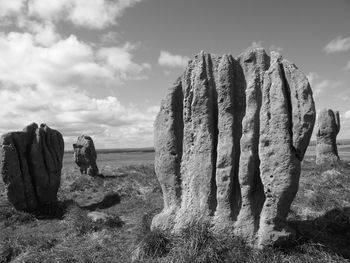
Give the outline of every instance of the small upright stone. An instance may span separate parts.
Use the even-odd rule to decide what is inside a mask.
[[[319,112],[317,119],[316,147],[316,165],[329,164],[336,164],[340,160],[338,154],[337,146],[336,141],[336,137],[340,130],[340,120],[338,111],[335,112],[330,109],[324,109]]]
[[[46,124],[41,124],[39,128],[35,122],[25,127],[23,131],[12,132],[2,135],[0,143],[1,147],[1,159],[0,172],[7,191],[8,200],[13,204],[16,209],[30,212],[39,211],[43,213],[50,214],[56,209],[57,201],[57,194],[60,184],[63,155],[64,153],[64,143],[62,135],[57,131],[49,128]]]
[[[80,168],[81,174],[87,174],[91,176],[97,176],[99,173],[96,163],[97,156],[95,148],[93,141],[91,137],[86,135],[82,135],[77,138],[77,143],[73,144],[74,152],[74,158],[75,162]]]

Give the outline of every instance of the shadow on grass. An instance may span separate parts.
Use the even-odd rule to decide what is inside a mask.
[[[8,226],[16,224],[23,224],[31,222],[37,220],[37,219],[42,220],[51,220],[49,219],[56,220],[54,219],[62,220],[67,211],[68,208],[75,203],[71,200],[66,200],[62,201],[58,201],[55,205],[48,207],[42,208],[42,209],[30,212],[18,210],[9,202],[7,201],[0,202],[0,222],[4,222],[4,226]]]
[[[297,238],[296,245],[299,245],[307,243],[311,243],[323,248],[324,249],[342,256],[347,259],[350,259],[350,207],[346,207],[342,208],[337,208],[326,212],[323,216],[310,220],[295,220],[290,222],[290,225],[296,230]]]

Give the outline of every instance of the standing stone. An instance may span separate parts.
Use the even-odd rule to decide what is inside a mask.
[[[179,78],[176,83],[171,87],[167,96],[161,103],[161,109],[155,121],[155,126],[160,129],[155,128],[154,133],[155,140],[154,143],[156,150],[157,148],[155,159],[155,171],[158,177],[163,193],[164,208],[161,213],[155,216],[153,220],[153,225],[160,229],[166,230],[174,224],[176,212],[180,206],[181,200],[181,189],[180,166],[182,155],[183,125],[182,117],[183,99],[182,86],[181,81]]]
[[[45,213],[51,213],[56,208],[57,202],[57,194],[60,184],[61,173],[64,148],[64,143],[62,135],[57,131],[49,128],[46,124],[41,124],[39,128],[36,123],[32,123],[19,132],[12,132],[2,135],[0,143],[1,145],[1,159],[0,172],[7,191],[8,200],[14,205],[16,209],[33,212],[38,211]]]
[[[316,141],[316,164],[320,165],[323,164],[336,164],[340,160],[338,154],[337,146],[336,142],[336,138],[340,130],[340,120],[338,111],[335,112],[330,109],[324,109],[319,112],[317,119],[317,123],[316,128],[317,126]]]
[[[86,135],[82,135],[78,137],[77,141],[74,145],[73,143],[74,153],[74,159],[76,163],[80,168],[81,174],[87,174],[91,176],[97,176],[99,173],[96,163],[97,156],[93,141],[91,137]]]
[[[299,71],[295,65],[285,60],[277,53],[272,53],[271,59],[262,48],[248,49],[236,59],[230,55],[221,56],[200,52],[188,65],[184,73],[169,91],[166,99],[162,102],[160,110],[155,122],[155,166],[158,179],[162,187],[164,199],[164,210],[153,218],[152,227],[177,233],[196,222],[211,224],[214,232],[233,233],[244,237],[250,245],[261,248],[270,245],[277,245],[286,241],[293,236],[293,231],[286,226],[286,218],[290,207],[298,188],[301,163],[313,130],[315,119],[315,109],[311,89],[305,75]]]

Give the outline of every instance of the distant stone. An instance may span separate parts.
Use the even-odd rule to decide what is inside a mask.
[[[261,248],[271,245],[278,245],[288,241],[293,237],[293,230],[287,227],[286,218],[290,207],[298,188],[301,162],[309,142],[315,122],[315,108],[311,88],[305,75],[293,64],[282,58],[280,54],[273,52],[270,58],[262,47],[248,50],[236,58],[230,55],[219,56],[202,52],[190,61],[183,75],[177,79],[162,102],[154,125],[155,147],[155,170],[163,192],[164,210],[153,218],[152,228],[178,233],[195,222],[204,223],[209,221],[215,233],[233,233],[241,236],[252,246]]]
[[[317,120],[316,147],[316,164],[320,165],[325,164],[336,164],[340,161],[338,154],[336,138],[340,130],[340,120],[338,111],[334,112],[330,109],[322,109],[318,114]]]
[[[74,159],[76,164],[80,167],[80,171],[82,174],[86,174],[92,176],[97,176],[99,173],[96,163],[97,156],[93,141],[91,137],[86,135],[82,135],[78,137],[77,141],[74,145],[73,143],[74,153]]]
[[[25,127],[23,131],[12,132],[2,135],[0,143],[1,145],[1,162],[0,171],[4,183],[6,187],[8,200],[13,204],[16,209],[27,211],[39,211],[45,213],[52,213],[57,204],[57,194],[60,184],[63,155],[64,153],[64,143],[62,135],[57,131],[49,128],[46,124],[41,124],[39,128],[35,122]]]

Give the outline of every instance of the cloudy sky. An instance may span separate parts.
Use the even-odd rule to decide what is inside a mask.
[[[67,150],[79,134],[85,133],[93,137],[98,148],[153,146],[152,124],[161,100],[165,95],[167,88],[183,70],[187,60],[202,50],[219,54],[228,53],[236,56],[252,45],[263,46],[267,50],[279,50],[284,57],[293,62],[308,76],[313,88],[317,110],[326,107],[341,111],[342,129],[338,138],[350,138],[350,0],[296,0],[292,1],[280,0],[89,0],[0,0],[0,133],[20,129],[31,122],[46,123],[64,134]]]

